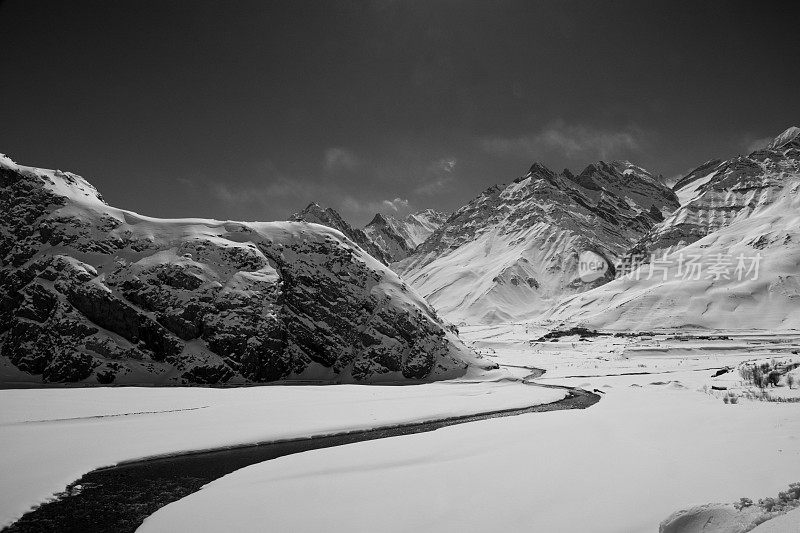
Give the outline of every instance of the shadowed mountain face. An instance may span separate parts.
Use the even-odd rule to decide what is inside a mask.
[[[167,220],[151,218],[108,206],[87,180],[69,173],[20,166],[0,155],[0,373],[1,381],[166,384],[248,383],[289,379],[372,382],[437,379],[464,374],[470,364],[481,364],[427,304],[395,275],[336,230],[300,222],[250,223],[196,219]]]
[[[677,197],[662,181],[645,170],[626,161],[592,164],[576,176],[567,171],[558,174],[538,163],[533,165],[527,174],[507,186],[494,186],[458,210],[409,257],[395,265],[396,270],[443,314],[453,321],[501,321],[532,317],[545,310],[561,296],[590,289],[611,279],[612,271],[590,283],[583,283],[578,277],[578,258],[582,251],[591,250],[611,263],[624,254],[657,223],[680,206]]]

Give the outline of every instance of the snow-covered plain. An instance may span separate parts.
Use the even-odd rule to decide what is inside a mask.
[[[204,388],[72,388],[0,390],[0,526],[8,524],[88,471],[120,462],[173,453],[324,434],[547,403],[561,399],[565,391],[527,386],[510,379],[511,373],[497,371],[486,376],[491,380],[482,382],[451,381],[411,386],[272,386],[226,389]]]
[[[517,380],[539,367],[548,371],[537,381],[603,391],[602,401],[585,410],[547,412],[470,423],[426,433],[306,452],[250,466],[210,483],[200,491],[163,508],[146,520],[141,531],[261,530],[266,523],[274,530],[329,531],[334,520],[338,529],[352,531],[479,531],[652,532],[673,512],[701,504],[771,496],[800,479],[800,403],[772,403],[741,398],[737,405],[725,404],[712,386],[736,386],[736,372],[714,377],[716,370],[749,361],[797,358],[800,334],[766,335],[757,332],[730,334],[723,338],[671,333],[640,337],[563,337],[554,342],[534,342],[545,330],[526,324],[463,327],[462,335],[478,352],[505,367],[486,376],[414,386],[281,386],[228,389],[198,388],[76,388],[0,391],[0,524],[6,524],[93,468],[151,456],[365,428],[544,403],[563,398],[563,391],[521,385]]]
[[[342,531],[476,531],[656,532],[660,522],[674,511],[709,502],[730,502],[773,495],[800,478],[800,404],[745,401],[730,406],[707,389],[715,369],[773,353],[785,353],[798,342],[796,337],[760,338],[754,335],[718,340],[664,335],[643,339],[604,337],[582,341],[575,336],[550,343],[529,343],[541,333],[526,325],[467,327],[461,334],[501,364],[547,368],[546,380],[605,391],[602,401],[588,409],[531,414],[453,426],[430,433],[391,438],[302,453],[247,467],[210,483],[200,491],[163,508],[146,520],[140,531],[173,531],[178,527],[195,531],[258,530],[266,523],[274,530],[329,531],[333,523]]]

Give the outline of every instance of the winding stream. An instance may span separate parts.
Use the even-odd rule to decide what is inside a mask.
[[[69,532],[134,532],[146,518],[162,507],[201,489],[207,483],[247,466],[291,454],[370,440],[432,431],[449,426],[493,418],[559,410],[588,408],[599,400],[600,396],[582,389],[531,382],[545,372],[539,369],[528,368],[533,372],[522,381],[527,385],[568,390],[567,397],[554,402],[521,408],[499,410],[434,420],[301,438],[253,444],[129,462],[91,471],[70,485],[53,499],[28,512],[16,522],[3,529],[3,533],[52,531]]]

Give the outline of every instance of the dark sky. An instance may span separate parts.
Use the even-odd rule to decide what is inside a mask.
[[[671,178],[711,158],[732,156],[800,122],[800,35],[797,2],[490,1],[250,2],[5,0],[0,5],[0,150],[21,164],[70,170],[90,179],[113,205],[161,217],[199,216],[249,220],[280,220],[314,200],[337,209],[352,222],[365,224],[377,209],[389,213],[425,208],[454,210],[492,184],[512,181],[536,159],[553,168],[579,170],[594,160],[626,158]]]

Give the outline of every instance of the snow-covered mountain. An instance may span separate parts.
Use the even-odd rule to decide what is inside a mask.
[[[392,261],[391,257],[385,253],[383,249],[376,245],[366,233],[362,229],[354,228],[342,218],[338,212],[332,208],[322,208],[319,204],[312,202],[306,208],[299,212],[292,215],[288,220],[297,222],[301,221],[319,224],[335,229],[339,231],[373,257],[387,265]]]
[[[583,283],[578,277],[578,258],[581,251],[593,251],[613,264],[657,223],[679,206],[677,196],[658,178],[627,161],[591,164],[577,176],[566,170],[558,174],[538,163],[533,165],[527,174],[507,186],[493,186],[458,210],[409,257],[394,265],[395,269],[437,309],[449,319],[456,322],[504,321],[534,316],[552,305],[563,295],[587,290],[613,279],[613,268],[591,283]]]
[[[369,240],[382,251],[391,262],[395,262],[405,258],[409,255],[437,229],[446,221],[447,215],[431,209],[426,210],[411,214],[401,219],[395,217],[376,214],[374,218],[363,230]]]
[[[637,247],[638,251],[657,253],[655,259],[632,274],[585,293],[567,298],[541,318],[554,323],[581,324],[604,329],[645,330],[673,327],[699,327],[724,329],[759,328],[778,330],[800,327],[800,128],[789,128],[764,149],[725,161],[711,161],[694,170],[676,184],[676,191],[683,200],[683,205],[648,234]]]
[[[71,173],[20,166],[0,155],[0,378],[4,381],[167,384],[182,383],[244,383],[288,379],[367,382],[448,378],[463,374],[470,365],[492,367],[475,356],[439,318],[429,305],[392,272],[336,230],[303,222],[252,223],[201,219],[156,219],[109,206],[89,182]]]
[[[649,233],[641,242],[638,251],[648,254],[672,247],[677,248],[694,242],[739,220],[746,219],[760,208],[773,203],[782,193],[788,180],[793,180],[797,173],[799,164],[796,151],[800,145],[800,129],[793,127],[778,136],[764,149],[756,151],[746,156],[738,156],[725,161],[713,160],[703,164],[678,181],[674,189],[681,201],[681,207]]]

